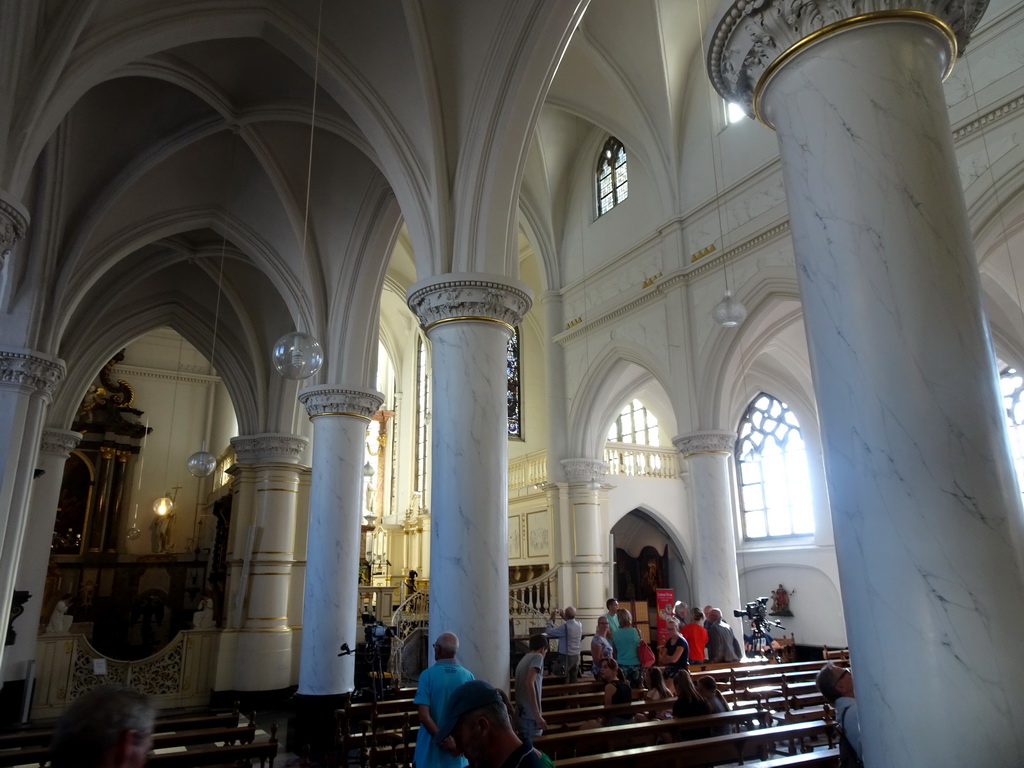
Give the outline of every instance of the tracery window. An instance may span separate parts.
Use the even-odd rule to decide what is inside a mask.
[[[421,494],[420,499],[425,498],[427,479],[427,451],[429,436],[429,418],[430,394],[429,390],[430,382],[426,342],[422,337],[418,337],[417,344],[416,391],[416,437],[414,487],[414,491]]]
[[[520,349],[520,342],[519,329],[515,328],[507,344],[507,366],[506,370],[507,382],[507,403],[508,437],[523,439],[521,412]]]
[[[1001,372],[1000,379],[1001,389],[1011,448],[1014,464],[1020,487],[1024,490],[1024,377],[1015,368],[1007,367]]]
[[[605,214],[628,197],[628,186],[627,157],[622,143],[614,137],[610,137],[602,149],[597,166],[596,174],[598,205],[598,216]]]
[[[612,442],[631,443],[640,445],[659,446],[659,438],[658,423],[655,416],[651,414],[640,400],[633,398],[621,411],[609,430],[607,440]]]
[[[797,418],[786,404],[772,395],[762,392],[752,400],[740,422],[735,452],[740,488],[740,495],[745,538],[750,539],[766,539],[776,537],[813,534],[814,526],[806,450]]]

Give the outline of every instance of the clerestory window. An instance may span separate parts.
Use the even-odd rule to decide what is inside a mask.
[[[628,197],[628,184],[627,157],[622,143],[614,137],[609,137],[602,150],[597,164],[596,177],[598,205],[598,217],[605,214]]]
[[[806,449],[796,415],[784,402],[769,394],[762,392],[752,400],[740,422],[735,452],[745,539],[768,539],[776,537],[813,534],[814,526]]]

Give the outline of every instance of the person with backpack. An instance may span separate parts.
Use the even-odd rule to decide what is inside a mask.
[[[840,768],[862,768],[860,729],[852,675],[848,668],[838,666],[830,662],[819,671],[816,680],[817,687],[825,698],[835,709],[835,721],[840,737]]]

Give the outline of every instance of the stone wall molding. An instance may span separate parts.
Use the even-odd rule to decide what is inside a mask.
[[[380,408],[385,397],[379,391],[345,388],[329,385],[308,387],[299,394],[299,401],[305,408],[310,419],[326,416],[348,416],[369,420]]]
[[[601,481],[608,472],[609,468],[608,464],[600,460],[585,458],[571,458],[561,460],[560,463],[568,483],[585,482],[593,483]]]
[[[713,86],[727,101],[741,104],[749,115],[765,122],[757,112],[756,95],[762,88],[776,66],[793,52],[826,36],[863,24],[890,21],[914,21],[933,25],[948,37],[952,55],[948,65],[950,69],[957,54],[963,51],[988,5],[987,0],[804,0],[737,0],[720,6],[708,29],[705,40],[706,64]]]
[[[10,254],[17,241],[24,237],[30,221],[30,217],[27,210],[13,199],[4,190],[0,189],[0,267]]]
[[[82,437],[82,433],[74,431],[51,429],[43,429],[40,441],[40,452],[66,458],[78,445]]]
[[[672,439],[673,444],[684,458],[697,454],[713,453],[732,454],[734,450],[737,437],[737,433],[721,430],[705,430],[691,434],[678,436]]]
[[[407,295],[408,306],[416,315],[426,332],[438,324],[455,321],[497,322],[512,329],[519,324],[532,305],[532,292],[525,284],[507,277],[475,273],[450,273],[422,281],[411,287]]]
[[[53,395],[65,377],[66,367],[63,360],[38,351],[17,349],[0,349],[0,386],[25,390],[40,394],[49,405]]]
[[[279,433],[264,433],[253,435],[231,437],[230,442],[236,453],[238,465],[255,465],[275,463],[298,464],[309,442],[308,438],[299,435]]]

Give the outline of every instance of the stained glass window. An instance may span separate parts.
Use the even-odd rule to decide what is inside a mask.
[[[785,403],[774,396],[761,392],[749,405],[740,423],[735,453],[738,471],[745,538],[754,539],[813,534],[814,526],[806,450],[797,418]]]
[[[429,388],[430,382],[426,344],[423,338],[419,336],[417,344],[417,363],[416,386],[417,405],[416,428],[416,452],[415,456],[414,491],[422,494],[421,498],[425,498],[427,479],[427,449],[429,437]]]
[[[515,328],[507,344],[507,402],[508,436],[523,439],[521,413],[520,344],[519,330]]]
[[[603,148],[598,162],[596,174],[598,203],[598,216],[603,215],[628,197],[628,183],[627,158],[623,145],[615,137],[610,137]]]

